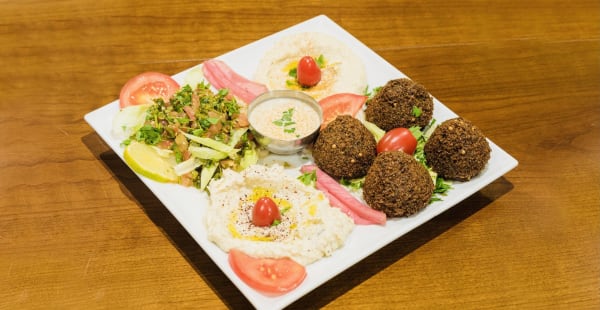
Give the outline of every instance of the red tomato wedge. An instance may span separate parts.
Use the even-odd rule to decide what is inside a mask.
[[[350,93],[337,93],[324,98],[319,101],[321,107],[323,112],[323,122],[320,129],[323,129],[339,115],[348,115],[355,116],[362,108],[367,100],[367,96]]]
[[[228,260],[231,267],[238,277],[248,285],[256,290],[269,295],[280,295],[288,292],[294,289],[303,282],[306,276],[306,271],[305,267],[289,258],[256,258],[248,255],[237,249],[231,249],[228,256]]]
[[[181,87],[171,76],[156,72],[145,72],[130,79],[121,89],[119,100],[121,109],[129,106],[149,103],[153,103],[153,99],[160,98],[166,101]]]
[[[353,212],[347,214],[352,217],[352,213],[361,219],[353,218],[357,224],[367,222],[371,224],[385,225],[387,218],[386,214],[380,211],[376,210],[361,202],[351,194],[341,185],[337,181],[317,167],[316,165],[303,165],[300,170],[304,173],[316,171],[317,185],[321,191],[325,192],[335,197],[334,203],[341,203]]]
[[[416,149],[417,145],[417,141],[413,134],[411,133],[409,129],[400,127],[392,129],[384,134],[377,144],[377,153],[381,153],[387,151],[395,151],[400,150],[410,155],[413,155]]]
[[[217,89],[228,88],[232,95],[237,97],[242,101],[248,104],[259,95],[269,90],[265,85],[249,80],[236,73],[223,61],[215,59],[211,59],[203,62],[202,70],[205,77],[211,85]]]

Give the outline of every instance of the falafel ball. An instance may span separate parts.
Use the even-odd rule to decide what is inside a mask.
[[[491,150],[489,144],[481,130],[469,121],[460,117],[445,120],[436,128],[427,141],[424,147],[424,152],[426,161],[433,171],[437,172],[441,177],[461,181],[467,181],[478,174],[483,170],[490,158],[490,154]]]
[[[375,138],[363,124],[357,119],[349,115],[339,115],[321,131],[313,146],[312,155],[317,166],[334,178],[339,179],[343,178],[350,179],[362,177],[366,174],[369,167],[377,155]]]
[[[412,156],[407,154],[402,151],[388,151],[379,154],[370,168],[365,178],[363,186],[363,196],[368,205],[374,209],[382,211],[389,217],[409,216],[416,213],[426,207],[429,203],[434,191],[434,185],[432,179],[424,165],[420,163]]]
[[[400,127],[409,128],[413,126],[426,127],[430,122],[433,115],[433,100],[428,91],[421,85],[407,78],[399,78],[387,82],[367,103],[367,107],[365,111],[366,120],[373,123],[385,131]]]

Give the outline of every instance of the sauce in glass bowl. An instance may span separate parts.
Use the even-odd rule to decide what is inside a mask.
[[[248,109],[248,119],[250,124],[250,128],[255,135],[259,143],[272,153],[281,154],[292,154],[301,150],[307,145],[313,142],[317,135],[322,121],[322,111],[317,101],[310,96],[300,91],[288,90],[275,90],[263,94],[256,98],[250,105]]]

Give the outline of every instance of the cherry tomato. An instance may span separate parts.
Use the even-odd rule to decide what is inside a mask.
[[[278,207],[272,199],[268,197],[261,197],[256,203],[252,211],[252,223],[257,226],[268,226],[272,225],[275,220],[281,220],[281,215]]]
[[[248,255],[237,249],[231,249],[228,256],[228,260],[232,270],[236,273],[239,278],[251,287],[263,293],[271,295],[280,295],[292,290],[302,283],[306,276],[306,271],[305,267],[289,258],[256,258]]]
[[[400,150],[410,155],[414,154],[417,144],[417,140],[410,131],[406,128],[395,128],[383,134],[385,135],[378,141],[377,147],[377,152],[380,153],[387,151],[393,151]]]
[[[320,82],[321,78],[321,70],[318,65],[312,57],[308,56],[303,56],[300,60],[297,67],[297,79],[299,84],[306,87],[310,87],[314,86]]]
[[[138,75],[129,80],[121,89],[119,101],[121,109],[129,106],[150,103],[156,98],[163,98],[166,102],[180,87],[179,85],[174,79],[167,75],[156,72],[147,72]]]
[[[319,105],[321,106],[323,114],[323,121],[321,129],[323,129],[339,115],[350,115],[355,116],[362,108],[367,100],[367,96],[350,93],[337,93],[324,98],[319,101]]]

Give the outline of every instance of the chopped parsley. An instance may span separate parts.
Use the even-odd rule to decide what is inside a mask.
[[[422,112],[421,108],[417,107],[418,106],[413,106],[412,109],[412,115],[418,118],[419,117],[421,116]]]
[[[295,111],[294,107],[289,109],[283,112],[281,118],[273,121],[273,123],[277,126],[282,127],[284,132],[287,133],[294,133],[297,129],[293,126],[297,123],[293,121],[293,115]]]
[[[303,184],[310,186],[314,186],[316,182],[316,169],[311,172],[307,172],[300,175],[298,178]]]
[[[161,133],[159,129],[153,127],[148,125],[145,125],[138,129],[138,130],[135,134],[135,140],[143,142],[150,145],[154,145],[158,144],[161,140]]]
[[[154,145],[170,150],[177,167],[184,167],[186,177],[192,183],[186,183],[204,189],[210,180],[221,177],[223,167],[244,168],[251,164],[256,162],[255,142],[248,136],[247,128],[239,128],[237,119],[240,114],[240,106],[235,99],[229,98],[229,92],[226,88],[213,93],[208,83],[202,82],[195,87],[186,84],[167,100],[158,97],[146,112],[144,124],[122,143],[127,144],[134,140],[150,145]],[[226,145],[232,152],[223,152],[228,156],[224,159],[220,156],[210,157],[200,151],[203,147],[213,149],[211,154],[219,152],[214,145]],[[195,163],[191,168],[185,165],[178,165],[191,159]],[[208,141],[213,144],[207,146]],[[189,171],[185,169],[194,169]]]
[[[325,66],[325,60],[323,55],[322,54],[318,56],[320,57],[314,58],[314,59],[316,63],[319,67],[320,68],[324,68]]]
[[[136,134],[135,139],[150,144],[156,144],[163,140],[173,140],[180,131],[197,136],[205,136],[211,126],[219,124],[221,129],[213,138],[222,141],[228,141],[228,134],[234,127],[234,122],[240,112],[240,108],[235,99],[227,99],[228,89],[222,89],[214,95],[210,89],[210,85],[205,83],[199,83],[195,89],[188,85],[183,86],[166,102],[162,99],[156,99],[154,105],[148,109],[145,126]]]
[[[369,89],[369,88],[368,84],[363,91],[364,92],[362,93],[370,99],[372,99],[379,91],[382,87],[383,86],[379,86],[372,89]]]
[[[354,179],[346,179],[342,178],[340,181],[340,183],[348,188],[353,191],[359,190],[363,186],[364,182],[364,177],[360,178]]]

